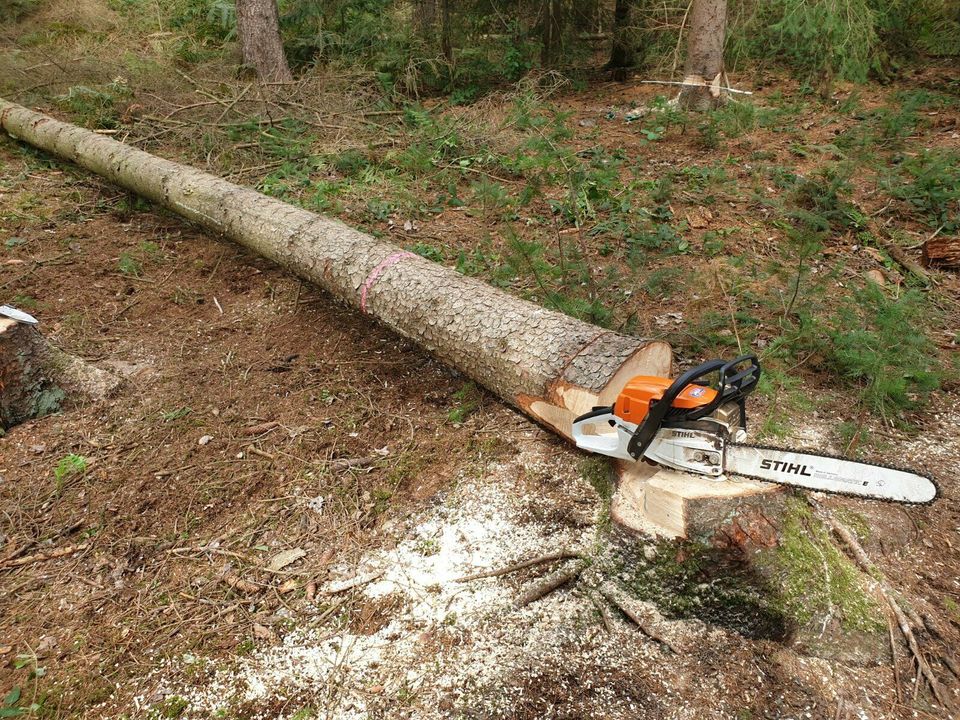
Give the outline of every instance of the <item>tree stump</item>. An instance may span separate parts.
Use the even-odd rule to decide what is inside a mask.
[[[926,241],[923,246],[922,253],[923,264],[927,266],[934,266],[951,269],[960,269],[960,237],[941,237],[932,238]]]
[[[118,377],[50,344],[34,326],[0,316],[0,430],[4,431],[27,420],[57,412],[68,397],[76,395],[86,399],[100,399],[108,396],[121,383]]]

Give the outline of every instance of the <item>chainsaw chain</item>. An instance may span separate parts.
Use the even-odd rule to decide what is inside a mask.
[[[812,488],[807,488],[786,482],[753,476],[743,473],[733,472],[729,474],[758,481],[776,484],[810,492],[821,492],[832,495],[839,495],[862,500],[867,499],[900,505],[923,506],[929,505],[936,501],[941,495],[941,486],[931,474],[884,463],[850,459],[837,454],[813,452],[768,445],[745,443],[727,442],[726,446],[795,453],[799,453],[813,456],[846,461],[887,469],[905,472],[924,477],[932,482],[935,488],[935,495],[931,500],[923,502],[908,502],[887,498],[882,498],[840,491],[817,490]]]

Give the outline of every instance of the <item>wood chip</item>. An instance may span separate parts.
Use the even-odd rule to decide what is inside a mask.
[[[297,547],[279,552],[271,558],[266,567],[269,570],[275,572],[281,570],[302,558],[308,553],[300,547]]]
[[[333,583],[324,590],[324,594],[331,595],[341,593],[368,584],[382,576],[386,570],[380,570],[369,574],[360,576],[356,576],[347,580]]]

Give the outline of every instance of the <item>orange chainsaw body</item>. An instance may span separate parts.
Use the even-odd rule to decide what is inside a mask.
[[[614,415],[628,422],[639,425],[647,415],[652,402],[659,401],[672,383],[670,379],[652,376],[636,376],[628,382],[619,395],[614,406]],[[692,409],[707,405],[715,399],[717,391],[703,385],[690,384],[679,393],[674,400],[672,406],[677,408]]]

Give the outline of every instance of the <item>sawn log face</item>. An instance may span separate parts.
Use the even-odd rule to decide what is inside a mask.
[[[97,134],[0,100],[0,127],[14,137],[77,164],[200,225],[229,238],[318,285],[341,300],[372,315],[393,330],[410,339],[538,420],[569,438],[569,420],[601,400],[608,401],[633,374],[669,375],[671,358],[670,346],[613,333],[523,300],[333,220],[290,205],[190,167],[162,159]]]

